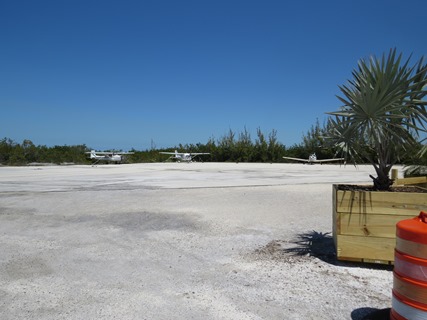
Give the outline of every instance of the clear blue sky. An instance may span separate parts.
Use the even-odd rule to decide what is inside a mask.
[[[318,119],[323,124],[326,111],[334,111],[340,106],[338,85],[346,83],[359,59],[381,54],[395,47],[407,57],[413,53],[413,63],[427,53],[426,0],[347,0],[325,1],[179,0],[125,1],[60,0],[44,1],[0,0],[0,138],[7,137],[19,143],[28,138],[36,145],[68,145],[83,144],[96,149],[148,149],[152,143],[158,148],[190,143],[206,143],[210,138],[221,139],[230,129],[237,133],[247,129],[255,140],[257,127],[267,134],[274,129],[280,142],[288,146],[301,142],[302,137]]]

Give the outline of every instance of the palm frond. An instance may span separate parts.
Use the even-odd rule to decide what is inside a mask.
[[[338,111],[326,113],[331,116],[328,125],[328,140],[353,159],[360,156],[369,158],[372,163],[379,164],[376,168],[378,174],[380,167],[387,171],[399,158],[399,153],[418,143],[417,139],[421,133],[427,132],[427,116],[425,96],[427,95],[427,66],[422,58],[415,66],[410,66],[410,57],[404,61],[402,54],[397,54],[396,49],[391,49],[387,55],[383,54],[380,60],[373,56],[368,59],[360,60],[356,69],[352,71],[353,78],[339,88],[342,95],[337,97],[342,104]],[[373,152],[375,159],[371,156]]]

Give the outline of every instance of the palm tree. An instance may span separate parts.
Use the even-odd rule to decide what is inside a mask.
[[[402,63],[402,54],[396,55],[396,49],[391,49],[388,55],[383,54],[382,59],[377,59],[374,55],[369,59],[360,60],[357,69],[352,71],[353,79],[346,84],[339,87],[343,96],[336,96],[343,104],[339,111],[333,112],[327,112],[330,116],[327,125],[327,139],[349,159],[355,163],[361,159],[368,160],[374,167],[378,177],[372,177],[375,190],[388,190],[393,182],[389,177],[392,166],[398,162],[405,151],[420,143],[420,135],[426,132],[427,114],[425,97],[427,93],[427,65],[422,57],[414,66],[409,66],[410,58]],[[426,146],[422,151],[426,152]]]

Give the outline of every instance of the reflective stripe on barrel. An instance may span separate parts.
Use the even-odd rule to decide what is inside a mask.
[[[392,308],[391,312],[390,317],[391,320],[425,320],[427,316],[427,312],[422,310],[420,310],[402,302],[394,295],[393,294],[392,301]],[[401,316],[404,315],[406,316]]]
[[[396,236],[395,265],[393,273],[393,290],[392,307],[390,315],[390,319],[399,320],[406,319],[423,320],[427,319],[427,213],[422,211],[418,217],[411,219],[403,220],[397,223]]]

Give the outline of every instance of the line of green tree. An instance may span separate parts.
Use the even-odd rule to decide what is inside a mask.
[[[167,155],[160,154],[161,151],[171,151],[199,153],[211,153],[198,160],[208,162],[252,162],[269,163],[286,162],[283,156],[307,159],[314,151],[319,159],[337,157],[336,151],[330,147],[327,147],[323,140],[327,127],[317,122],[303,135],[301,143],[287,147],[278,140],[276,129],[266,134],[259,128],[256,131],[256,136],[254,140],[246,128],[239,132],[229,131],[218,139],[211,138],[205,143],[188,144],[158,149],[152,147],[146,150],[129,150],[135,153],[126,157],[126,163],[133,163],[162,162],[168,159]],[[91,164],[87,152],[92,149],[86,145],[60,146],[49,147],[42,145],[37,146],[30,140],[26,139],[21,143],[17,143],[9,138],[3,138],[0,142],[0,165],[24,165],[41,163],[64,164]],[[415,155],[418,150],[413,150],[401,162],[422,165],[427,165],[427,157],[415,160],[411,155]],[[106,151],[120,151],[118,150],[102,150]]]
[[[4,165],[26,165],[34,163],[52,163],[56,164],[73,163],[79,164],[90,163],[87,158],[87,154],[84,153],[89,150],[85,145],[65,146],[59,146],[49,147],[42,145],[36,146],[31,140],[27,139],[20,144],[9,138],[3,138],[0,142],[0,163]]]

